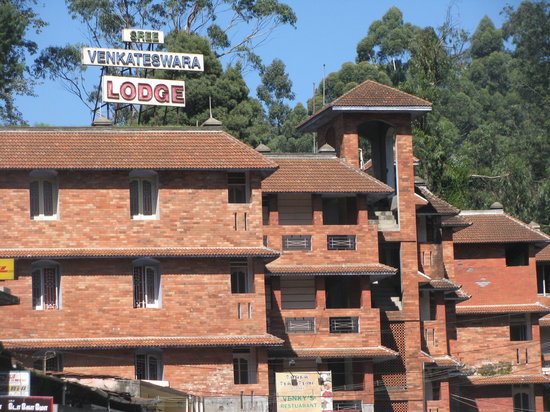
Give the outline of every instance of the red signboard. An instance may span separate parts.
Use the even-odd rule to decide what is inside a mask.
[[[39,396],[24,397],[0,396],[0,411],[5,412],[7,411],[12,412],[18,411],[19,412],[27,411],[42,412],[53,412],[53,397],[37,397]]]

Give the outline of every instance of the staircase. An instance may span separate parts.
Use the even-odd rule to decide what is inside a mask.
[[[378,225],[378,231],[398,231],[399,227],[397,221],[396,221],[392,211],[374,211],[375,218],[369,219],[368,223],[372,225]]]

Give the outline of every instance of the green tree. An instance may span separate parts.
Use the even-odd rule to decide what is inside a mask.
[[[266,106],[269,121],[274,130],[275,134],[280,134],[284,122],[291,110],[286,102],[294,99],[294,94],[292,91],[292,82],[285,71],[287,66],[279,59],[274,59],[270,65],[261,69],[260,75],[261,83],[257,88],[257,96]]]
[[[0,76],[1,80],[0,85],[0,121],[4,124],[14,124],[23,122],[22,116],[15,104],[14,100],[16,95],[31,95],[35,82],[28,76],[29,72],[26,60],[26,53],[33,54],[37,52],[37,44],[26,38],[29,30],[33,29],[38,32],[45,24],[32,9],[29,4],[34,1],[16,0],[0,0]]]
[[[470,40],[471,45],[470,52],[472,58],[481,58],[489,55],[494,52],[503,51],[503,43],[501,30],[496,29],[492,21],[488,16],[484,16],[477,27]]]

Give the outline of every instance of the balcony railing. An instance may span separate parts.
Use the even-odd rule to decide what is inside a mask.
[[[359,317],[332,317],[329,319],[330,325],[330,333],[359,333]]]
[[[327,235],[327,244],[328,250],[356,250],[356,235]]]

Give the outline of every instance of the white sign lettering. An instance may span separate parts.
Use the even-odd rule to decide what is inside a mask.
[[[164,44],[164,32],[157,30],[128,29],[122,29],[122,41],[126,42],[137,43],[147,43]]]
[[[193,71],[204,71],[204,60],[203,55],[197,54],[163,52],[147,51],[116,49],[83,47],[81,64],[88,65],[139,68],[146,68]]]
[[[168,80],[110,76],[102,76],[102,100],[106,102],[136,104],[149,105],[168,106],[185,107],[185,82]]]

